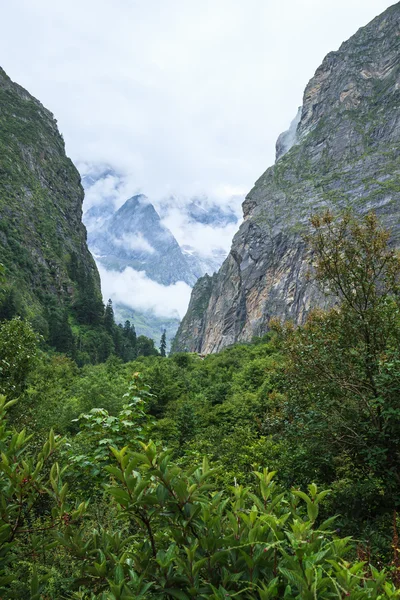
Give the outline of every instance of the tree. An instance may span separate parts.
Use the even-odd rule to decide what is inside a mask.
[[[161,357],[166,357],[166,330],[164,330],[161,337],[160,344],[160,353]]]
[[[50,346],[54,347],[56,351],[65,353],[70,356],[74,356],[75,346],[74,338],[69,321],[67,308],[63,310],[51,310],[48,315],[49,335],[49,339],[48,339]]]
[[[35,363],[37,351],[38,337],[29,324],[18,318],[0,323],[0,394],[5,394],[9,399],[18,397],[26,387],[27,378]]]
[[[4,290],[2,297],[0,300],[0,321],[5,320],[10,320],[18,314],[18,306],[17,297],[14,288],[11,288]]]
[[[112,335],[114,331],[115,327],[115,321],[113,308],[111,299],[109,299],[105,308],[104,317],[104,324],[106,331]]]
[[[309,316],[305,325],[297,329],[287,324],[283,329],[284,349],[288,359],[286,374],[286,391],[290,401],[285,406],[283,421],[290,424],[290,435],[297,436],[299,443],[308,445],[307,453],[321,469],[320,474],[324,479],[334,467],[346,474],[350,463],[354,489],[354,479],[376,481],[376,495],[383,484],[386,496],[377,504],[383,512],[398,506],[400,483],[400,408],[398,402],[400,391],[400,297],[399,293],[400,265],[399,254],[389,245],[389,233],[382,228],[374,214],[356,217],[347,212],[338,219],[328,212],[312,218],[313,231],[309,238],[314,259],[315,278],[327,295],[333,308],[327,311],[315,310]],[[369,516],[372,507],[365,501],[362,509]]]
[[[131,324],[129,320],[126,320],[124,326],[124,335],[126,338],[130,343],[132,347],[132,348],[136,348],[137,338],[136,332],[135,328],[133,324]]]
[[[89,276],[85,276],[83,281],[80,285],[76,301],[74,302],[73,307],[77,319],[80,324],[93,325],[100,325],[104,317],[104,307],[103,302],[99,293],[96,289],[94,283],[93,278]]]
[[[137,339],[137,356],[158,356],[159,354],[156,348],[153,340],[143,335],[139,335]]]

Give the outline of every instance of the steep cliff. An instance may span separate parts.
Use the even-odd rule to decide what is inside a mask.
[[[82,221],[83,190],[78,172],[65,153],[64,141],[58,130],[55,118],[42,104],[9,78],[0,67],[0,261],[5,267],[8,290],[12,289],[16,298],[18,312],[30,319],[45,336],[49,336],[49,320],[54,320],[54,310],[65,310],[70,307],[80,294],[98,307],[101,302],[99,275],[86,243],[86,231]]]
[[[387,227],[391,227],[394,244],[400,241],[400,4],[397,3],[360,30],[336,51],[328,54],[305,89],[300,119],[295,130],[280,138],[277,148],[277,162],[262,175],[243,203],[244,221],[234,238],[230,254],[213,280],[199,280],[194,288],[191,303],[175,339],[173,351],[186,350],[209,353],[214,352],[237,341],[246,341],[267,331],[270,318],[292,319],[296,323],[301,323],[312,306],[323,303],[323,299],[313,284],[307,280],[308,258],[303,238],[311,214],[327,206],[335,210],[349,206],[360,213],[374,209]]]

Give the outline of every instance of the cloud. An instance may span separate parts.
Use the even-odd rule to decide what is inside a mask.
[[[125,234],[118,238],[114,237],[112,240],[113,244],[132,251],[140,251],[145,252],[151,254],[155,253],[156,251],[151,245],[143,236],[141,233],[129,235]]]
[[[191,288],[185,283],[181,281],[169,286],[162,285],[149,279],[143,271],[136,271],[128,266],[123,272],[108,271],[98,264],[100,274],[103,297],[106,302],[110,297],[114,304],[123,304],[140,311],[150,311],[160,317],[172,317],[183,318],[190,300]]]
[[[229,252],[233,237],[238,229],[239,223],[230,223],[226,225],[217,227],[196,222],[191,221],[186,213],[178,208],[172,208],[162,220],[163,224],[170,229],[180,246],[189,246],[195,249],[197,253],[205,257],[212,256],[215,251],[222,249],[226,254]]]
[[[93,206],[105,203],[111,204],[117,210],[128,198],[142,193],[140,186],[138,186],[132,175],[128,175],[120,172],[116,172],[113,168],[105,164],[91,164],[87,162],[78,162],[76,165],[80,172],[82,177],[82,182],[85,188],[84,211],[88,210]]]
[[[236,215],[237,221],[241,221],[242,213],[241,205],[245,196],[239,194],[240,190],[232,186],[220,186],[211,198],[203,194],[193,198],[180,194],[176,194],[167,198],[144,198],[143,201],[152,203],[160,216],[164,226],[171,231],[175,238],[181,246],[189,246],[202,256],[209,257],[222,250],[226,255],[229,251],[233,236],[237,231],[239,223],[229,223],[225,225],[211,224],[207,225],[194,221],[188,211],[193,202],[205,212],[221,209],[224,213]],[[111,172],[109,166],[92,166],[85,164],[81,166],[85,190],[84,212],[93,206],[108,203],[116,210],[129,198],[139,192],[135,187],[135,183],[130,176]],[[154,248],[146,241],[140,233],[132,232],[132,236],[126,236],[120,239],[114,239],[116,244],[136,250],[143,250],[154,253]],[[87,225],[91,230],[95,227],[87,221]]]
[[[67,150],[75,162],[107,164],[130,178],[131,194],[141,190],[151,198],[161,198],[177,192],[189,197],[202,193],[211,196],[230,189],[247,192],[262,173],[274,160],[275,140],[288,127],[302,101],[303,90],[325,55],[394,1],[388,0],[288,0],[279,3],[268,0],[205,0],[201,2],[182,0],[114,0],[34,0],[3,1],[0,46],[2,65],[11,77],[25,87],[56,115],[65,138]]]

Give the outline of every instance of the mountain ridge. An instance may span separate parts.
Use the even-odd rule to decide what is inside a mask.
[[[25,314],[46,337],[48,333],[48,310],[68,308],[82,290],[82,280],[89,282],[95,301],[101,299],[99,274],[87,246],[86,230],[82,222],[82,205],[84,194],[79,173],[65,152],[65,145],[53,114],[26,90],[8,77],[4,70],[0,67],[0,237],[1,261],[6,268],[7,285],[14,289],[18,297],[19,311]]]
[[[396,3],[340,46],[339,50],[328,54],[305,89],[300,121],[296,127],[293,143],[286,153],[277,155],[278,161],[259,178],[243,203],[244,222],[234,237],[230,253],[217,274],[211,279],[199,280],[193,290],[191,303],[179,329],[173,345],[173,351],[186,350],[204,353],[215,352],[238,341],[248,341],[267,332],[270,317],[302,323],[312,306],[324,306],[325,301],[313,283],[307,281],[308,252],[303,239],[311,213],[329,207],[336,211],[349,206],[361,213],[374,209],[387,227],[392,228],[392,241],[398,245],[400,237],[399,217],[400,199],[400,98],[399,33],[400,3]]]

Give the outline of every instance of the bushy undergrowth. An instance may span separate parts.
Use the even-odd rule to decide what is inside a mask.
[[[314,221],[313,243],[316,275],[335,308],[312,313],[302,328],[272,323],[269,335],[204,358],[193,354],[140,357],[128,363],[112,355],[104,364],[79,366],[65,355],[41,353],[31,327],[19,319],[0,323],[0,391],[18,402],[8,405],[8,426],[5,417],[5,400],[2,405],[0,485],[1,497],[0,555],[3,597],[30,598],[285,598],[397,598],[400,569],[398,542],[400,408],[398,402],[400,387],[399,257],[388,245],[388,238],[372,215],[357,221],[346,215],[338,223],[328,214]]]

